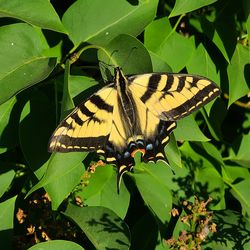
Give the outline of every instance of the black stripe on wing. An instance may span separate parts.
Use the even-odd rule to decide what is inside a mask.
[[[154,93],[154,91],[152,91],[153,89],[157,90],[157,87],[161,78],[161,75],[157,74],[152,74],[149,79],[147,89],[144,94],[141,98],[141,100],[144,104]]]

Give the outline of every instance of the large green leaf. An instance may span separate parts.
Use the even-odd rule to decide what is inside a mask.
[[[191,147],[187,142],[181,147],[181,151],[185,157],[185,165],[189,167],[191,172],[194,176],[194,190],[199,198],[207,199],[209,196],[213,198],[215,205],[214,203],[213,209],[225,209],[225,204],[224,195],[225,189],[224,182],[217,169],[220,165],[219,166],[220,162],[216,162],[211,159],[203,149],[196,144],[191,144]]]
[[[224,179],[226,183],[233,183],[235,180],[240,179],[250,179],[250,174],[247,168],[245,168],[235,165],[225,165],[222,170],[223,178]]]
[[[87,202],[89,206],[88,199],[100,192],[104,187],[106,183],[107,182],[112,178],[113,172],[113,167],[109,165],[105,165],[107,166],[100,166],[96,167],[94,172],[92,173],[87,170],[85,172],[83,181],[86,182],[81,191],[76,194],[81,197],[82,200]],[[95,204],[96,205],[101,205],[99,204]],[[93,204],[91,204],[91,205],[95,205]]]
[[[204,142],[199,145],[203,148],[204,148],[204,149],[207,153],[208,154],[215,159],[216,159],[216,160],[221,166],[225,166],[224,165],[223,159],[220,152],[212,143],[208,142]]]
[[[36,244],[28,249],[29,250],[52,250],[56,249],[65,250],[83,250],[83,248],[79,245],[76,243],[71,241],[61,240],[50,240],[46,242],[43,242]]]
[[[220,86],[220,77],[215,65],[204,46],[201,43],[196,49],[187,63],[187,67],[188,73],[203,76],[209,78]]]
[[[249,76],[250,72],[249,67],[246,65],[249,65],[249,56],[248,49],[242,45],[241,44],[237,44],[235,51],[231,60],[231,62],[228,67],[229,87],[229,101],[228,106],[229,106],[238,99],[248,93],[250,88],[249,83],[247,79],[249,80]]]
[[[65,213],[66,216],[70,218],[78,225],[88,238],[93,245],[97,250],[114,249],[129,249],[130,245],[130,233],[128,227],[114,212],[109,209],[101,207],[87,207],[81,208],[73,205],[69,205]]]
[[[151,210],[160,220],[162,223],[166,223],[169,220],[170,216],[169,212],[172,207],[172,198],[171,193],[168,187],[164,181],[164,176],[166,177],[168,173],[168,168],[167,164],[160,162],[159,161],[156,165],[151,163],[152,164],[140,164],[140,166],[135,168],[135,172],[132,176],[135,180],[136,185],[145,203]]]
[[[0,217],[1,221],[0,230],[5,230],[14,228],[13,227],[14,217],[14,213],[15,203],[16,197],[13,197],[1,203],[0,204],[0,212],[1,210]]]
[[[166,18],[162,18],[156,20],[146,27],[145,32],[145,45],[148,49],[156,54],[172,68],[173,72],[178,72],[185,67],[193,52],[195,48],[195,42],[193,37],[187,38],[181,35],[174,30],[172,28],[168,19]]]
[[[15,175],[15,174],[14,170],[9,170],[9,171],[2,173],[2,171],[0,171],[0,184],[1,182],[0,191],[0,198],[7,190],[7,189],[10,185],[13,180],[13,179]]]
[[[129,35],[119,35],[111,41],[107,45],[102,47],[98,52],[98,59],[102,62],[104,62],[108,64],[112,64],[114,66],[121,66],[125,74],[134,74],[152,72],[152,64],[150,59],[150,55],[142,43],[137,39]],[[109,67],[109,65],[104,65],[105,73],[101,67],[103,78],[105,78],[106,70],[113,71],[113,67]]]
[[[181,141],[185,140],[190,141],[208,141],[209,139],[204,135],[195,121],[193,116],[191,115],[182,119],[177,122],[177,127],[175,131],[174,129],[174,133],[177,141]]]
[[[157,0],[140,1],[134,5],[127,1],[123,1],[109,0],[105,1],[93,0],[80,0],[71,5],[71,6],[66,12],[63,17],[63,23],[69,32],[69,36],[76,47],[82,42],[87,42],[100,45],[106,44],[115,37],[120,34],[130,34],[136,36],[141,33],[146,26],[154,19],[158,2]]]
[[[30,0],[21,1],[17,0],[8,1],[0,0],[0,17],[10,17],[18,19],[45,29],[55,30],[54,31],[66,33],[66,32],[56,12],[53,7],[49,1],[39,0],[34,1]]]
[[[15,110],[14,109],[17,99],[14,97],[12,98],[6,102],[0,105],[0,136],[1,134],[0,141],[0,153],[6,152],[8,148],[10,148],[14,147],[17,143],[17,130],[16,128],[18,124],[18,117],[17,113],[15,116],[12,115]]]
[[[88,178],[82,180],[87,182],[80,192],[77,192],[76,195],[81,197],[85,204],[89,206],[99,206],[106,207],[114,211],[119,217],[124,218],[126,215],[129,204],[130,196],[122,180],[120,187],[119,194],[117,192],[117,173],[113,170],[113,166],[106,165],[104,166],[97,167],[94,173],[87,173]]]
[[[250,179],[246,179],[236,184],[232,184],[231,186],[231,190],[230,190],[233,196],[240,202],[242,209],[242,213],[249,221],[250,215],[250,202],[249,191]]]
[[[158,55],[151,51],[149,51],[153,67],[153,72],[164,72],[169,73],[167,72],[172,72],[172,68],[167,64],[165,60],[164,60],[159,56]]]
[[[172,11],[169,16],[169,17],[173,17],[179,15],[184,14],[191,11],[201,8],[201,7],[209,5],[217,1],[218,0],[198,0],[200,1],[194,0],[176,0],[175,5]]]
[[[90,93],[87,91],[90,90],[90,89],[98,87],[98,85],[99,83],[94,79],[90,77],[84,76],[74,75],[70,75],[69,78],[69,93],[72,98],[79,96],[77,99],[78,99],[81,97],[85,98],[89,97]],[[84,96],[82,94],[82,92],[88,92]],[[80,100],[83,101],[85,100]]]
[[[169,143],[167,145],[165,148],[165,152],[170,166],[173,167],[182,167],[181,156],[179,149],[177,145],[177,143],[173,134],[171,134]]]
[[[1,203],[0,204],[0,221],[1,219],[0,228],[0,236],[1,248],[5,249],[7,250],[12,249],[13,245],[13,230],[15,214],[14,213],[16,197],[13,197]]]
[[[69,194],[73,189],[80,181],[81,176],[84,171],[84,166],[82,162],[86,154],[82,153],[69,153],[65,154],[57,153],[52,155],[46,164],[47,168],[45,174],[41,180],[29,191],[28,195],[40,188],[45,188],[51,198],[52,202],[53,209],[57,209],[60,204]]]
[[[230,58],[229,60],[229,56],[231,56],[231,53],[229,53],[228,48],[233,39],[226,41],[225,40],[223,36],[221,38],[221,29],[217,30],[217,26],[216,28],[217,23],[215,22],[211,22],[205,17],[201,17],[200,22],[201,28],[201,32],[204,32],[207,36],[217,47],[223,55],[224,57],[227,61],[229,64]]]
[[[46,170],[46,163],[51,155],[48,152],[48,142],[51,135],[51,129],[55,123],[53,111],[51,113],[52,107],[46,95],[42,94],[44,92],[34,91],[29,101],[25,105],[22,111],[20,119],[19,130],[19,137],[21,148],[25,158],[28,163],[30,168],[34,172],[38,179],[42,177]]]
[[[243,135],[241,142],[239,146],[239,148],[236,155],[234,156],[230,156],[230,160],[231,160],[245,167],[250,168],[250,159],[249,150],[248,150],[250,146],[250,134],[246,134],[248,135]]]
[[[4,102],[20,91],[41,81],[47,77],[53,69],[57,60],[53,57],[49,57],[43,54],[44,51],[50,49],[45,41],[41,32],[29,25],[21,23],[16,24],[2,26],[0,30],[0,45],[1,49],[0,56],[2,63],[0,70],[0,86],[1,90],[0,95],[0,104]]]
[[[168,18],[166,17],[162,18],[160,18],[155,20],[146,27],[144,34],[144,42],[146,47],[151,51],[156,53],[161,45],[162,44],[171,36],[174,31],[172,28],[172,27]]]

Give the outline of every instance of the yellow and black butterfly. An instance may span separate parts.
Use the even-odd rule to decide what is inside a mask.
[[[130,171],[135,164],[134,159],[135,152],[142,151],[142,161],[147,162],[161,160],[166,161],[166,157],[164,151],[164,146],[168,143],[170,134],[176,126],[176,120],[188,115],[213,99],[220,94],[220,90],[213,82],[206,78],[194,75],[184,74],[160,73],[153,73],[134,75],[126,77],[120,68],[116,66],[114,76],[114,81],[101,89],[84,102],[77,106],[59,125],[51,137],[49,144],[49,151],[61,152],[84,151],[95,151],[99,154],[104,156],[106,162],[117,166],[118,170],[118,188],[123,174],[127,171]]]

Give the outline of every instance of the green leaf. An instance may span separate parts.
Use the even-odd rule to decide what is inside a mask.
[[[0,184],[1,182],[0,191],[0,197],[6,192],[12,181],[15,175],[15,171],[14,170],[10,170],[6,172],[0,174]]]
[[[1,210],[0,217],[1,222],[0,227],[0,231],[4,230],[13,229],[14,214],[14,210],[15,206],[16,197],[13,197],[1,203],[0,204],[0,212]]]
[[[217,1],[218,0],[198,0],[200,1],[194,0],[176,0],[174,7],[172,11],[169,16],[170,17],[172,17],[183,14],[196,10],[200,8],[211,4]]]
[[[69,36],[76,47],[82,42],[86,42],[94,44],[102,45],[106,44],[119,34],[129,34],[135,36],[139,35],[148,24],[154,19],[158,2],[157,0],[139,1],[138,4],[133,5],[128,1],[123,1],[109,0],[105,1],[93,0],[79,0],[70,6],[70,7],[65,13],[62,20],[65,26],[69,32]],[[83,30],[82,27],[86,27]]]
[[[180,200],[186,199],[193,195],[192,190],[193,190],[192,175],[190,169],[186,168],[184,164],[185,163],[182,159],[182,167],[172,166],[170,161],[170,167],[166,166],[163,168],[158,170],[158,166],[155,167],[154,171],[159,171],[158,176],[161,177],[165,184],[173,194],[172,197],[174,205],[175,204],[179,204]]]
[[[249,191],[250,179],[246,179],[236,184],[231,184],[231,190],[230,190],[233,196],[240,202],[242,209],[242,214],[248,218],[249,221],[250,213],[250,202]]]
[[[206,77],[210,79],[219,85],[220,83],[220,77],[218,72],[217,71],[216,66],[212,60],[208,53],[202,44],[200,44],[196,49],[187,63],[187,67],[188,73],[202,76]]]
[[[191,115],[182,119],[177,122],[177,127],[175,131],[174,129],[174,134],[176,138],[177,141],[181,141],[185,140],[190,141],[208,141],[209,139],[203,134],[195,121],[193,116]]]
[[[109,165],[99,166],[96,168],[94,173],[87,171],[85,172],[83,181],[85,185],[81,188],[83,189],[75,194],[80,197],[88,206],[101,206],[106,207],[114,211],[119,217],[124,218],[126,215],[129,204],[130,196],[125,186],[123,180],[121,183],[119,196],[117,193],[117,186],[116,184],[117,180],[117,176],[116,171],[113,170],[113,166]]]
[[[14,212],[15,206],[16,197],[13,197],[1,203],[0,204],[0,222],[1,220],[0,227],[0,236],[1,248],[8,250],[9,249],[13,249],[13,224],[15,216]]]
[[[223,175],[223,179],[225,179],[225,182],[229,183],[233,183],[235,180],[240,179],[250,179],[250,174],[248,169],[246,168],[240,167],[236,165],[226,165],[222,170]]]
[[[0,104],[8,100],[8,99],[22,90],[39,82],[46,78],[54,68],[57,59],[44,56],[43,51],[48,48],[48,45],[41,39],[42,33],[27,24],[18,23],[16,24],[2,26],[0,30],[0,36],[1,38],[0,43],[1,51],[0,56],[3,63],[0,69],[0,86],[1,90],[0,95]]]
[[[209,155],[215,159],[216,159],[216,160],[221,166],[225,166],[224,165],[223,159],[220,152],[219,151],[212,143],[208,142],[204,142],[200,143],[200,145],[207,153]]]
[[[249,168],[250,166],[250,159],[249,150],[248,150],[250,146],[250,134],[246,135],[243,135],[238,151],[236,155],[237,156],[231,156],[230,159],[231,160],[241,165],[242,166]]]
[[[151,23],[145,30],[145,46],[157,55],[168,64],[172,68],[173,72],[177,72],[185,67],[193,52],[195,48],[195,42],[193,37],[187,38],[181,35],[174,30],[172,28],[168,19],[166,18],[161,18]]]
[[[65,153],[67,154],[59,153],[52,154],[52,155],[47,163],[47,170],[45,174],[41,180],[34,186],[32,188],[27,195],[27,196],[36,190],[40,188],[44,187],[49,194],[51,199],[52,199],[52,203],[53,209],[56,209],[60,204],[80,181],[81,176],[83,173],[84,167],[82,161],[87,154],[80,152],[74,152],[72,153]]]
[[[159,56],[153,52],[149,51],[153,67],[153,72],[172,72],[172,68]]]
[[[158,51],[160,46],[171,36],[174,31],[172,28],[172,27],[168,18],[166,17],[162,18],[160,18],[155,20],[146,27],[144,34],[144,41],[146,48],[155,53]]]
[[[71,241],[61,240],[50,240],[46,242],[43,242],[36,244],[29,248],[27,249],[30,250],[52,250],[56,249],[65,250],[81,250],[85,249],[83,248],[79,245],[76,243]]]
[[[198,168],[195,174],[195,191],[201,194],[202,194],[203,190],[206,190],[206,193],[210,195],[209,196],[213,198],[213,202],[216,204],[213,206],[213,210],[216,210],[225,209],[226,206],[225,201],[224,194],[225,196],[225,188],[223,180],[211,162],[207,161],[204,157],[201,158],[202,162],[202,167]],[[204,198],[208,198],[206,195]]]
[[[177,143],[173,134],[171,134],[169,143],[167,145],[165,148],[165,152],[168,160],[171,167],[182,167],[181,156],[179,149],[177,145]]]
[[[149,53],[141,42],[137,39],[131,36],[127,35],[119,35],[110,42],[110,43],[98,50],[98,57],[99,61],[104,62],[108,64],[112,64],[115,66],[121,66],[125,74],[134,74],[152,72],[152,66]],[[113,74],[113,67],[109,67],[105,65],[105,70],[109,69]],[[106,72],[103,72],[103,69],[101,68],[104,80]]]
[[[102,206],[110,209],[114,211],[119,217],[123,219],[126,217],[130,203],[130,194],[125,186],[123,181],[121,182],[119,195],[118,193],[117,195],[117,184],[116,186],[117,180],[117,174],[114,170],[112,177],[108,180],[110,181],[106,182],[101,192],[100,193],[100,206]]]
[[[59,120],[63,120],[72,110],[75,106],[72,98],[70,94],[69,87],[70,69],[70,62],[68,59],[65,64],[64,80],[63,91],[63,95],[61,109],[61,119]]]
[[[91,88],[96,87],[99,85],[99,82],[98,82],[93,78],[85,76],[71,75],[69,77],[69,93],[72,98],[77,97],[75,96],[81,95],[82,92],[87,90]],[[87,98],[89,96],[88,94]]]
[[[0,143],[0,153],[6,152],[8,148],[10,148],[14,147],[17,143],[16,126],[17,122],[18,121],[13,121],[11,115],[14,111],[13,109],[17,101],[15,97],[14,97],[9,100],[1,105],[0,106],[0,136],[1,134]],[[18,116],[16,114],[15,118]],[[15,119],[15,120],[16,120],[19,118]],[[16,136],[12,136],[15,135],[16,135]]]
[[[202,195],[206,200],[208,197],[208,195],[213,198],[213,202],[216,204],[213,207],[214,210],[223,209],[225,208],[225,202],[224,197],[225,189],[224,182],[217,170],[218,166],[219,168],[218,162],[213,161],[211,158],[206,155],[206,154],[198,145],[186,143],[181,147],[181,151],[185,157],[185,163],[190,169],[194,175],[194,182],[195,180],[194,187],[195,191],[198,197]],[[206,194],[204,194],[204,190],[206,190]]]
[[[113,172],[113,167],[110,165],[107,165],[103,166],[99,166],[95,169],[94,173],[92,173],[87,170],[85,172],[83,181],[86,182],[85,186],[82,187],[82,191],[77,193],[81,198],[81,199],[85,201],[86,200],[88,205],[88,199],[93,196],[95,195],[102,190],[105,185],[109,180],[112,176]]]
[[[130,233],[128,227],[125,222],[120,219],[114,212],[109,209],[101,207],[88,207],[80,208],[70,204],[64,214],[68,217],[72,219],[81,229],[85,234],[93,245],[97,250],[113,249],[117,249],[122,250],[129,249],[130,245]]]
[[[22,111],[20,120],[19,129],[19,137],[21,148],[25,158],[28,163],[30,168],[35,174],[38,179],[42,177],[46,170],[45,164],[48,160],[50,156],[48,152],[48,142],[51,135],[51,129],[54,124],[54,114],[51,112],[52,108],[47,96],[42,93],[44,92],[33,91],[30,99],[25,105]]]
[[[223,55],[226,60],[227,60],[228,64],[230,60],[229,58],[230,54],[228,54],[227,49],[228,48],[224,46],[227,46],[230,41],[225,42],[225,39],[222,39],[222,38],[218,32],[220,32],[220,28],[218,31],[216,28],[216,23],[212,22],[211,22],[204,17],[202,15],[200,20],[202,29],[202,30],[207,36],[217,47]],[[224,44],[225,43],[227,44]]]
[[[213,103],[213,104],[208,112],[208,108],[206,105],[206,109],[201,109],[201,112],[206,122],[206,124],[212,137],[216,140],[218,141],[223,137],[221,127],[227,114],[227,108],[225,103],[223,99],[221,98],[217,98]],[[209,116],[208,114],[209,112]]]
[[[135,167],[135,172],[132,176],[135,180],[138,189],[145,203],[155,215],[159,218],[162,223],[169,221],[170,216],[169,212],[172,207],[172,198],[171,193],[168,187],[165,183],[163,179],[168,173],[168,165],[165,163],[159,162],[156,164],[140,164],[140,167]]]
[[[229,87],[229,101],[228,106],[231,106],[230,105],[241,97],[245,95],[249,92],[249,83],[247,83],[247,80],[250,73],[249,72],[249,67],[247,67],[247,64],[249,64],[249,58],[248,49],[242,45],[238,43],[236,47],[235,51],[231,60],[231,65],[230,63],[228,67]]]
[[[64,33],[66,32],[57,14],[52,5],[49,1],[39,0],[34,1],[30,0],[26,0],[21,2],[18,0],[14,0],[10,1],[0,0],[0,17],[10,17],[22,20],[23,21],[42,28]]]

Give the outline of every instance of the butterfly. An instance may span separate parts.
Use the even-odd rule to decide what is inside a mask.
[[[120,67],[114,68],[114,78],[112,82],[92,95],[84,102],[79,104],[58,126],[50,139],[49,146],[49,152],[95,151],[100,155],[104,156],[105,162],[117,166],[117,184],[119,189],[122,176],[126,171],[131,171],[135,163],[134,156],[137,151],[142,152],[141,159],[144,162],[155,162],[159,160],[167,161],[164,151],[164,147],[169,141],[171,132],[175,129],[177,120],[190,114],[199,108],[212,100],[220,94],[220,90],[215,83],[208,79],[197,75],[168,73],[150,73],[127,76],[126,77]]]

